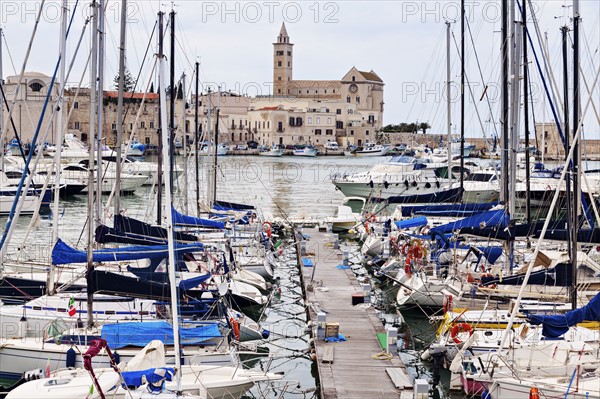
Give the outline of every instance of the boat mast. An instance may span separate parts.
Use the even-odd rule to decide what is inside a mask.
[[[565,147],[566,153],[570,148],[570,141],[571,141],[569,120],[570,116],[569,111],[569,96],[568,73],[568,26],[561,27],[562,39],[562,55],[563,77],[563,129],[565,140]],[[566,185],[565,190],[566,198],[567,218],[569,230],[573,230],[574,226],[571,224],[573,221],[573,199],[571,185],[572,160],[567,165],[568,172],[565,179]],[[568,233],[568,252],[572,264],[573,256],[572,235]],[[575,268],[574,263],[571,267]]]
[[[98,76],[97,109],[97,149],[96,147],[97,170],[96,168],[98,183],[96,186],[96,218],[98,226],[101,222],[102,208],[102,179],[103,171],[102,162],[103,118],[103,89],[104,67],[105,39],[104,41],[105,29],[105,25],[104,10],[105,0],[99,0],[98,10],[99,14],[98,23]]]
[[[187,151],[187,141],[186,107],[186,76],[183,72],[181,79],[181,83],[182,91],[181,95],[182,101],[182,139],[183,161],[183,171],[184,169],[183,178],[184,182],[183,186],[184,188],[183,192],[184,196],[184,210],[185,214],[189,214],[188,203],[188,176],[187,172],[188,168]],[[174,173],[173,169],[171,173]]]
[[[451,188],[452,184],[452,160],[451,145],[452,141],[451,122],[451,65],[450,46],[451,34],[450,29],[451,27],[450,22],[446,22],[446,29],[447,47],[446,51],[447,59],[446,71],[447,83],[446,93],[447,97],[447,128],[448,154],[448,166],[447,170],[448,182],[448,187]]]
[[[531,204],[530,181],[530,149],[529,110],[529,99],[528,86],[529,82],[528,65],[527,38],[527,0],[524,0],[522,7],[522,22],[523,72],[523,85],[524,107],[525,146],[525,169],[526,177],[525,181],[526,185],[526,219],[528,224],[531,224]]]
[[[157,182],[157,225],[162,225],[162,197],[163,175],[163,160],[161,155],[164,143],[163,142],[163,136],[161,131],[162,127],[162,114],[159,109],[158,118],[158,151]],[[159,32],[158,37],[158,57],[160,58],[164,56],[164,29],[163,24],[164,12],[160,11],[158,15]],[[159,107],[160,105],[161,97],[165,95],[166,91],[164,88],[159,87],[158,94],[159,92]],[[160,85],[160,80],[158,84]]]
[[[54,193],[52,215],[52,246],[58,241],[59,213],[60,183],[61,175],[61,146],[63,139],[63,99],[66,75],[66,39],[68,12],[68,7],[67,0],[63,0],[62,4],[61,17],[60,44],[59,42],[60,53],[59,84],[60,91],[58,95],[56,107],[57,111],[57,132],[55,140],[57,147],[54,159],[55,176],[54,181]],[[48,294],[54,294],[54,289],[55,269],[53,265],[50,265],[50,271],[48,275],[47,290]]]
[[[461,203],[464,190],[464,156],[465,116],[465,95],[464,91],[465,85],[465,13],[465,0],[461,0],[461,97],[461,114],[460,116],[461,120],[460,143],[460,181]],[[448,151],[452,151],[450,147]]]
[[[211,96],[212,92],[210,88],[208,89],[207,100],[208,113],[207,116],[207,129],[208,129],[206,137],[207,137],[207,159],[210,158],[211,132],[212,132],[211,119],[212,108],[211,101]],[[212,162],[207,162],[207,168],[206,172],[207,174],[207,202],[210,201],[212,190],[211,184],[212,180],[211,175],[212,175],[210,166],[208,165],[212,165]]]
[[[578,307],[577,300],[577,286],[578,242],[579,216],[581,203],[579,199],[581,180],[581,172],[579,166],[581,154],[578,141],[574,141],[573,174],[573,217],[570,231],[571,235],[572,255],[571,259],[572,265],[572,284],[571,301],[573,310]],[[579,67],[579,46],[580,42],[579,33],[580,13],[579,0],[573,0],[573,130],[572,134],[575,139],[580,121],[580,97],[579,76],[580,72]],[[568,135],[567,131],[564,135]]]
[[[170,96],[169,129],[169,148],[170,152],[169,163],[170,161],[169,170],[169,176],[170,192],[173,192],[174,185],[173,176],[174,165],[175,133],[175,107],[176,93],[177,91],[175,85],[175,13],[173,7],[170,13]],[[165,210],[170,214],[171,210],[170,208]]]
[[[127,8],[127,0],[123,0],[121,4],[120,46],[119,51],[119,67],[118,90],[118,104],[117,125],[116,150],[116,168],[114,208],[114,215],[120,215],[120,194],[121,172],[121,154],[124,120],[124,83],[126,48],[126,30]]]
[[[175,358],[176,376],[176,393],[181,392],[181,373],[180,342],[179,338],[178,295],[177,285],[175,271],[176,262],[175,258],[173,232],[172,201],[171,184],[165,185],[167,230],[168,248],[169,257],[168,263],[172,317]],[[163,165],[170,169],[171,165],[170,158],[174,144],[172,135],[167,125],[166,104],[166,95],[168,92],[166,80],[166,61],[164,55],[161,51],[158,56],[159,58],[159,77],[160,95],[159,112],[161,115],[161,126],[160,128],[163,141],[168,147],[163,149],[160,155],[163,159]],[[162,21],[162,13],[159,13],[159,20]],[[167,170],[171,175],[171,170]],[[168,139],[170,134],[171,140]],[[171,86],[171,94],[173,90]]]
[[[92,9],[92,51],[90,67],[90,115],[88,141],[89,162],[88,167],[88,205],[87,227],[88,231],[87,244],[87,279],[88,287],[91,287],[90,278],[94,268],[93,264],[94,216],[93,218],[94,200],[94,174],[93,170],[94,156],[93,152],[96,120],[96,96],[97,56],[97,49],[98,43],[97,39],[98,29],[98,6],[97,1],[93,0],[91,5]],[[94,323],[93,312],[93,293],[88,288],[87,293],[87,323],[88,327],[92,327]]]
[[[211,201],[210,205],[213,206],[216,201],[216,191],[217,169],[218,150],[219,136],[219,117],[220,113],[221,93],[221,88],[219,85],[218,90],[218,99],[216,113],[215,130],[215,134],[213,154],[213,178],[211,186],[212,188],[212,192]]]
[[[3,84],[4,86],[3,73],[3,30],[0,25],[0,87],[2,87],[1,93],[3,93]],[[0,95],[0,135],[4,130],[4,100],[2,95]],[[0,170],[4,170],[4,149],[5,147],[3,142],[0,142],[2,149],[0,152]]]
[[[195,156],[195,161],[196,197],[196,201],[197,215],[201,214],[200,213],[200,195],[199,186],[200,182],[199,175],[199,118],[198,110],[199,100],[199,63],[198,60],[195,64],[195,117],[194,115],[195,123],[195,142],[194,140],[195,150],[194,152]],[[184,170],[184,174],[188,173]]]

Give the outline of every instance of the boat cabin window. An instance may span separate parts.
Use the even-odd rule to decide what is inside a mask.
[[[483,182],[496,181],[497,179],[496,175],[494,174],[480,173],[473,173],[465,177],[465,180],[468,181]]]

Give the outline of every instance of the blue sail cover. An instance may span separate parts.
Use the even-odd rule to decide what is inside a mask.
[[[120,248],[113,248],[97,250],[93,251],[93,262],[104,262],[134,260],[143,259],[164,258],[168,257],[168,245],[155,245],[153,246],[132,246]],[[52,261],[53,265],[67,264],[72,263],[87,263],[87,255],[86,251],[81,251],[71,247],[59,239],[52,250]],[[184,245],[175,245],[175,251],[176,255],[203,250],[203,243],[195,243]]]
[[[153,384],[157,383],[163,380],[172,381],[175,372],[174,368],[170,367],[163,367],[161,368],[153,368],[144,370],[126,371],[122,371],[121,374],[125,383],[125,386],[141,386],[147,382]]]
[[[201,227],[217,229],[223,230],[226,227],[224,222],[207,219],[199,218],[182,214],[178,212],[172,207],[172,214],[174,225]]]
[[[542,324],[542,334],[547,338],[557,338],[563,335],[568,331],[570,327],[585,321],[600,321],[600,292],[586,305],[578,309],[573,310],[561,315],[543,316],[545,315],[528,315],[528,318],[531,324],[536,325]]]
[[[486,227],[496,226],[499,227],[504,227],[508,225],[509,218],[503,209],[501,210],[491,210],[456,221],[432,228],[431,231],[431,235],[435,234],[442,235],[446,233],[450,233],[461,228],[480,228],[484,223]]]
[[[113,349],[118,349],[127,346],[143,347],[153,340],[158,340],[162,342],[166,345],[173,345],[173,326],[169,323],[165,321],[152,321],[150,322],[131,322],[108,324],[102,326],[101,337],[106,340],[109,347]],[[180,327],[179,331],[181,346],[202,344],[210,339],[222,337],[217,322],[196,327],[185,328]]]
[[[427,225],[428,222],[426,217],[424,216],[420,216],[418,217],[417,217],[405,220],[396,221],[395,224],[398,229],[404,229],[416,227],[423,226]]]
[[[490,210],[494,206],[498,205],[498,201],[489,203],[459,204],[445,204],[425,205],[403,206],[402,209],[402,216],[406,217],[414,215],[446,216],[449,217],[464,217]]]

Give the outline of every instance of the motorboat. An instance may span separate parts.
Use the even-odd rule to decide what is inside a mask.
[[[307,146],[303,146],[299,148],[294,149],[293,151],[293,155],[298,156],[310,157],[314,157],[316,156],[318,151],[317,150],[314,146],[308,145]]]
[[[284,148],[282,146],[278,145],[274,145],[269,148],[265,148],[264,150],[259,151],[259,155],[262,156],[276,157],[280,157],[282,156],[284,152]]]
[[[360,157],[373,156],[385,156],[389,150],[389,146],[385,145],[381,145],[372,143],[368,143],[361,148],[356,149],[355,155]]]
[[[143,156],[145,153],[146,149],[146,145],[134,139],[133,138],[129,144],[129,145],[125,144],[123,150],[122,148],[122,153],[127,155],[134,156]]]

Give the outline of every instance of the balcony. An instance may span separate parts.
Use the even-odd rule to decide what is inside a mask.
[[[277,131],[278,133],[282,133],[285,132],[285,128],[278,128]]]

